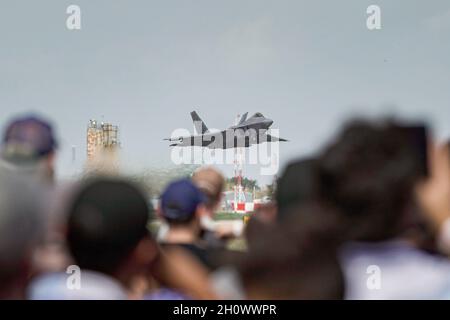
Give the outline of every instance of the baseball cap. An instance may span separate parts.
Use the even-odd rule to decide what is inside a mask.
[[[186,222],[190,220],[194,215],[196,210],[199,205],[205,203],[207,200],[206,196],[197,188],[191,180],[187,179],[182,179],[171,183],[164,191],[161,197],[161,213],[164,218],[171,221]]]
[[[33,115],[17,118],[10,122],[5,131],[3,137],[2,156],[7,159],[37,159],[47,155],[57,148],[57,143],[52,126],[45,120]]]

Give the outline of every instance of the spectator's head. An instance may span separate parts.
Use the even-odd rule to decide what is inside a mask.
[[[335,245],[324,231],[320,225],[309,225],[303,227],[292,222],[263,226],[250,244],[248,253],[237,265],[244,289],[248,299],[342,299],[344,291],[344,282],[342,274],[337,258]]]
[[[34,116],[24,116],[11,121],[5,130],[2,143],[1,154],[2,159],[7,166],[24,171],[28,170],[36,173],[42,177],[53,180],[55,160],[55,151],[57,147],[56,139],[52,127],[49,122],[44,119]]]
[[[405,230],[405,224],[410,218],[407,214],[413,198],[413,189],[418,177],[418,158],[410,139],[401,126],[392,122],[373,123],[362,121],[355,121],[345,126],[340,133],[335,142],[326,148],[320,160],[321,197],[335,208],[346,218],[346,224],[349,228],[349,237],[361,240],[382,240],[397,236]]]
[[[287,165],[277,183],[276,195],[276,199],[278,210],[278,219],[282,220],[302,206],[310,204],[318,199],[319,189],[319,183],[317,165],[317,160],[310,158],[312,159],[304,159],[292,162]]]
[[[205,208],[206,197],[194,184],[190,179],[182,179],[171,183],[168,186],[163,193],[161,197],[160,213],[170,226],[178,226],[191,227],[195,229],[199,228],[200,217],[204,214]]]
[[[225,184],[225,180],[223,175],[218,170],[213,167],[203,167],[194,172],[192,179],[195,185],[205,194],[207,198],[206,207],[212,212],[218,209],[219,206],[222,199],[222,193],[224,189]]]
[[[151,212],[147,201],[142,193],[134,186],[124,180],[109,178],[99,178],[84,183],[75,197],[69,210],[67,242],[71,253],[75,261],[80,268],[93,270],[115,276],[120,279],[122,273],[126,272],[131,276],[135,273],[148,271],[154,261],[157,254],[156,244],[148,232],[147,227]]]
[[[40,198],[37,193],[38,190],[28,181],[23,180],[10,172],[0,169],[0,299],[15,299],[24,298],[25,287],[32,270],[32,259],[35,248],[40,239],[43,215],[39,215],[40,209]]]

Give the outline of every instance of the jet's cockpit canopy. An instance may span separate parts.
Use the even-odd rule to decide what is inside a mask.
[[[254,118],[263,118],[265,117],[261,114],[263,113],[258,112],[256,113],[251,117]]]

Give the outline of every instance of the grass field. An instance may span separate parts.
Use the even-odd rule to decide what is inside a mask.
[[[243,220],[242,219],[250,214],[245,214],[229,212],[217,212],[214,218],[217,221]],[[229,250],[245,251],[247,248],[245,239],[243,237],[239,237],[228,241],[227,246]],[[148,227],[150,231],[155,235],[161,224],[160,220],[154,220],[150,222]]]
[[[214,215],[214,220],[218,221],[225,220],[241,220],[245,217],[243,216],[247,216],[250,214],[245,214],[229,212],[217,212],[215,216]]]

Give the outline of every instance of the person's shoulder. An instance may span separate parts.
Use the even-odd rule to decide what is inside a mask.
[[[65,296],[65,292],[67,289],[66,283],[67,279],[67,274],[60,272],[46,273],[36,277],[30,283],[27,290],[27,298],[31,300],[63,300]]]
[[[167,288],[161,288],[149,294],[148,294],[143,297],[143,300],[191,300],[191,298],[177,291]]]
[[[27,297],[31,300],[122,300],[127,298],[126,292],[119,282],[108,276],[94,271],[84,270],[79,275],[79,279],[71,278],[75,275],[62,272],[49,273],[36,277],[30,284],[27,291]]]
[[[426,299],[438,297],[450,282],[450,263],[447,258],[429,253],[404,242],[393,242],[379,243],[350,243],[341,248],[339,257],[344,274],[347,288],[346,299]],[[372,290],[367,284],[370,279],[380,284],[379,290]]]

